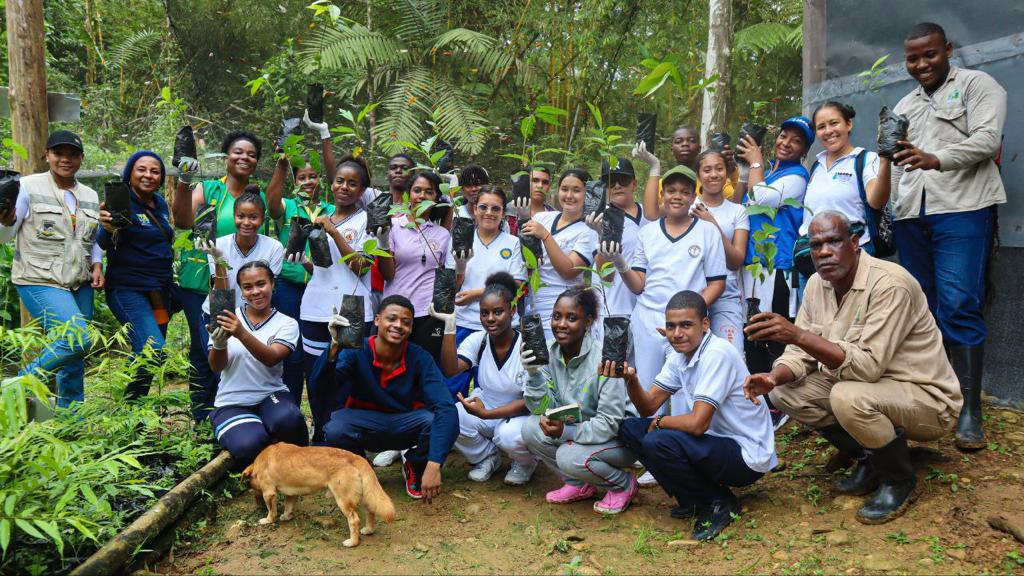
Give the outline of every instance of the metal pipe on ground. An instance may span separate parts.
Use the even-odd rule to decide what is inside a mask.
[[[227,451],[223,451],[202,468],[185,479],[157,501],[156,504],[74,570],[72,576],[95,576],[119,573],[144,543],[158,535],[181,515],[200,493],[224,477],[233,462]]]

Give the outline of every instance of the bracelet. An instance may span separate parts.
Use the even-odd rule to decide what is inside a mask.
[[[655,420],[654,424],[656,429],[662,430],[661,423],[661,422],[664,417],[664,415],[659,415]]]
[[[542,243],[547,241],[552,235],[550,231],[547,236],[543,239],[542,238]]]

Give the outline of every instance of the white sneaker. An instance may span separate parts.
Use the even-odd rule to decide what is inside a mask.
[[[387,450],[377,454],[372,461],[374,467],[383,468],[391,466],[400,456],[400,451],[396,450]]]
[[[504,478],[504,484],[512,486],[521,486],[527,484],[531,479],[538,465],[538,461],[534,460],[528,464],[524,464],[517,461],[513,460],[509,471]]]
[[[473,466],[468,475],[469,479],[478,482],[487,482],[491,477],[501,466],[501,456],[496,452],[488,456],[482,461]]]
[[[638,484],[642,487],[646,488],[656,486],[658,485],[658,483],[654,476],[648,471],[641,475],[637,480]]]

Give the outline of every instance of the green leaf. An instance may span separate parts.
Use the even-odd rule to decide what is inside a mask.
[[[521,248],[523,259],[527,267],[535,271],[538,267],[538,261],[536,256],[529,247],[522,246]]]
[[[603,119],[600,110],[595,105],[590,102],[586,102],[587,105],[599,128],[603,128]]]
[[[5,556],[10,542],[12,529],[11,521],[7,518],[0,520],[0,548]]]
[[[98,505],[98,499],[91,487],[87,484],[82,484],[78,487],[80,491],[87,501],[94,506]]]
[[[170,101],[172,100],[170,88],[169,86],[164,86],[161,90],[161,97],[166,101]]]
[[[766,215],[773,219],[776,214],[776,209],[766,205],[756,204],[751,204],[746,207],[748,216],[759,215]]]
[[[542,286],[542,281],[539,274],[531,274],[529,281],[531,292],[532,294],[536,294]]]
[[[520,122],[520,132],[523,137],[524,141],[528,140],[532,136],[537,119],[537,117],[531,115],[523,118]]]
[[[783,205],[792,207],[798,209],[807,209],[802,203],[794,198],[786,198],[782,203]]]
[[[16,518],[15,521],[16,526],[31,536],[39,539],[46,540],[46,537],[31,523],[26,520],[20,518]]]
[[[7,495],[4,504],[4,514],[7,516],[11,516],[14,514],[17,497],[16,493],[11,493]]]
[[[380,105],[380,102],[368,103],[362,110],[361,110],[357,116],[355,123],[361,123],[366,116]]]

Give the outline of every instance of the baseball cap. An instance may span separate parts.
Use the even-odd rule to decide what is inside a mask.
[[[681,179],[689,180],[692,184],[696,185],[696,175],[692,169],[685,165],[681,164],[674,167],[663,174],[661,180],[662,185],[667,184],[670,180]]]
[[[815,132],[811,124],[811,120],[805,116],[798,115],[789,118],[781,123],[780,129],[793,128],[801,131],[806,139],[808,148],[815,142]]]
[[[81,151],[85,151],[80,137],[71,131],[63,130],[52,132],[49,136],[46,145],[47,150],[52,149],[58,146],[65,145],[71,146]]]
[[[606,158],[602,161],[601,176],[602,180],[606,180],[612,175],[616,174],[625,175],[635,179],[635,172],[631,161],[623,157],[616,157],[617,163],[614,167],[610,166],[609,160]]]

